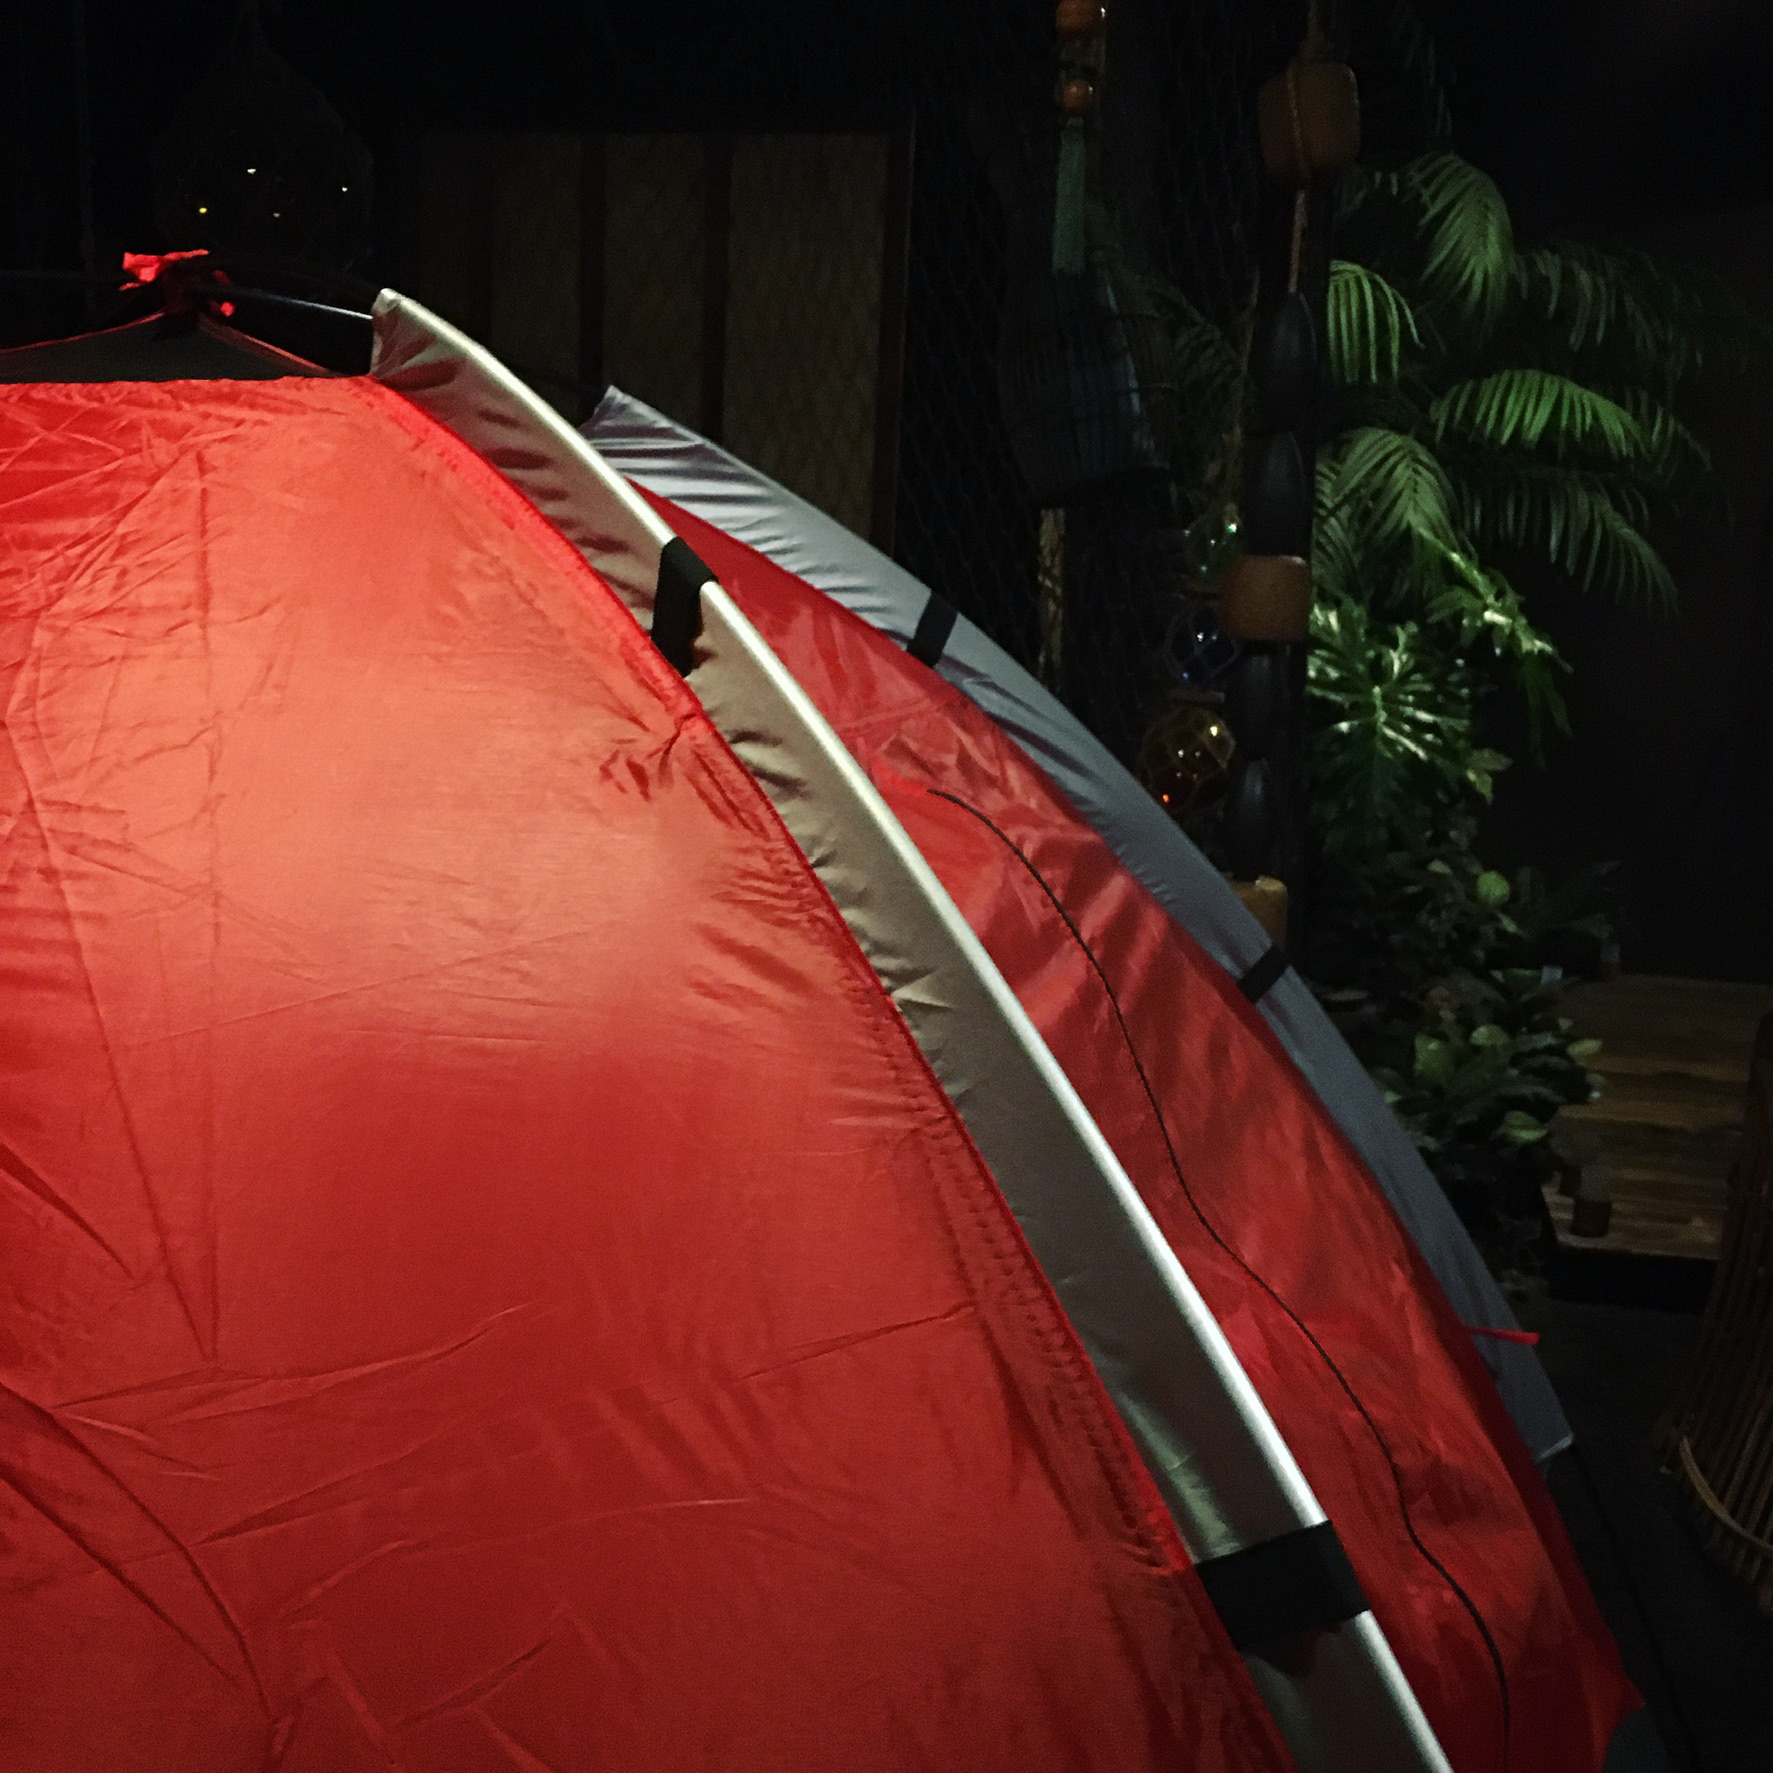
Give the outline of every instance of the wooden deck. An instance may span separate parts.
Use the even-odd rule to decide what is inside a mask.
[[[1592,1067],[1607,1080],[1601,1100],[1564,1112],[1564,1119],[1596,1135],[1616,1177],[1610,1230],[1604,1239],[1576,1238],[1570,1231],[1571,1201],[1553,1188],[1547,1194],[1561,1239],[1572,1250],[1605,1251],[1623,1255],[1713,1259],[1718,1255],[1728,1174],[1740,1147],[1750,1050],[1759,1019],[1773,1007],[1773,986],[1630,975],[1614,981],[1585,984],[1571,993],[1568,1010],[1580,1033],[1604,1042]]]

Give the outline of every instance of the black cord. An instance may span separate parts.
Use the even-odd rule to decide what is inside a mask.
[[[1704,1763],[1689,1719],[1668,1666],[1662,1645],[1643,1594],[1580,1443],[1573,1442],[1568,1452],[1579,1473],[1640,1625],[1692,1773],[1703,1773]]]
[[[243,299],[286,309],[368,324],[374,319],[367,311],[341,307],[251,286],[202,282],[174,283],[170,278],[166,287],[177,287],[181,295],[191,302],[221,303]],[[127,295],[161,293],[162,283],[119,284],[115,277],[94,277],[78,273],[0,270],[0,283],[30,287],[80,289],[111,289]]]
[[[250,286],[204,282],[179,285],[185,300],[216,304],[242,299],[288,310],[373,325],[373,315],[365,311],[341,307]],[[94,290],[110,289],[126,299],[143,294],[159,297],[164,292],[159,280],[151,284],[118,284],[115,278],[87,276],[81,273],[0,270],[0,285]],[[508,366],[530,385],[549,385],[574,394],[594,408],[607,390],[564,375],[506,359]]]
[[[1400,1467],[1375,1422],[1345,1375],[1310,1328],[1266,1279],[1229,1243],[1203,1211],[1188,1184],[1164,1115],[1112,985],[1090,946],[1055,892],[1021,848],[985,814],[953,794],[930,788],[928,792],[976,818],[1010,850],[1044,894],[1093,969],[1109,1003],[1159,1129],[1179,1188],[1204,1230],[1289,1319],[1313,1348],[1365,1423],[1390,1470],[1403,1523],[1416,1550],[1459,1600],[1482,1638],[1498,1681],[1502,1716],[1503,1764],[1508,1765],[1512,1732],[1512,1708],[1506,1668],[1495,1638],[1471,1596],[1423,1541],[1412,1518]]]

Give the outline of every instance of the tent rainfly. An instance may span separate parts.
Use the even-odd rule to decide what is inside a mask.
[[[706,440],[618,390],[610,389],[584,430],[603,458],[641,487],[755,550],[849,609],[927,662],[991,718],[1051,781],[1126,869],[1251,1000],[1388,1198],[1466,1325],[1487,1332],[1478,1345],[1527,1444],[1542,1463],[1571,1445],[1570,1427],[1532,1349],[1515,1338],[1519,1323],[1416,1149],[1311,992],[1213,867],[1112,754],[1031,674],[905,570],[819,510]]]
[[[1647,1742],[1644,1723],[1524,1444],[1462,1325],[1500,1321],[1472,1307],[1367,1145],[1313,1093],[1335,1056],[1300,1054],[1029,736],[675,487],[650,502],[481,350],[409,301],[382,297],[369,376],[331,377],[213,323],[167,338],[152,324],[0,358],[8,550],[1,587],[0,1246],[7,1253],[0,1380],[0,1764],[45,1773],[565,1769],[1427,1769],[1618,1773]]]

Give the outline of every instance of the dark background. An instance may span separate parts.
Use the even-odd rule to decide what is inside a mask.
[[[530,0],[439,8],[391,0],[270,0],[260,9],[277,48],[318,83],[371,146],[388,148],[403,127],[443,122],[535,128],[715,127],[772,120],[849,129],[893,120],[904,93],[906,64],[953,32],[956,7],[849,0],[841,8],[797,0],[712,5],[708,0],[650,0],[643,6]],[[1773,11],[1758,0],[1423,0],[1451,89],[1460,150],[1497,178],[1523,230],[1599,234],[1773,198]],[[159,124],[194,82],[235,15],[227,0],[87,0],[83,9],[64,0],[6,1],[5,27],[8,262],[47,248],[66,260],[79,250],[73,195],[74,74],[84,12],[100,242],[151,233],[146,156]],[[1005,17],[1048,8],[1000,0]]]
[[[1576,737],[1505,778],[1489,839],[1499,860],[1530,859],[1557,868],[1616,856],[1636,933],[1625,958],[1636,969],[1773,979],[1773,623],[1773,383],[1739,379],[1698,394],[1692,415],[1714,446],[1735,507],[1735,525],[1663,537],[1683,589],[1679,615],[1626,611],[1549,586],[1533,588],[1534,606],[1576,667],[1569,690]],[[1047,0],[816,4],[803,0],[711,5],[689,0],[435,7],[394,0],[289,0],[261,9],[274,46],[322,88],[377,157],[377,205],[371,250],[355,271],[364,291],[400,276],[400,143],[415,129],[448,125],[538,129],[891,128],[927,84],[913,70],[976,68],[998,34],[1004,43],[1049,31]],[[1721,268],[1773,312],[1773,8],[1759,0],[1422,0],[1449,81],[1459,149],[1498,180],[1523,236],[1565,235],[1653,247]],[[151,217],[150,148],[236,17],[230,3],[7,0],[0,7],[0,261],[10,268],[112,267],[121,248],[163,247]],[[70,329],[85,311],[64,298],[7,301],[4,322],[14,337]],[[90,214],[82,216],[79,141],[83,102],[90,146]],[[919,313],[913,293],[912,336],[946,324],[937,296]],[[961,155],[965,143],[926,131],[924,156]]]
[[[1448,71],[1460,150],[1497,179],[1521,228],[1582,235],[1636,229],[1653,220],[1767,201],[1773,193],[1773,113],[1767,81],[1773,70],[1773,11],[1757,0],[1551,0],[1535,5],[1508,0],[1473,6],[1458,0],[1430,0],[1422,8]]]
[[[1618,857],[1635,935],[1625,954],[1632,968],[1754,980],[1773,976],[1773,380],[1720,377],[1696,392],[1687,415],[1714,449],[1733,509],[1733,524],[1675,530],[1659,538],[1683,591],[1678,614],[1627,611],[1550,586],[1535,588],[1534,607],[1575,667],[1568,689],[1575,737],[1553,749],[1543,773],[1521,766],[1503,786],[1490,838],[1503,857],[1561,866]],[[1773,10],[1758,0],[1558,0],[1558,4],[1473,6],[1438,0],[1427,10],[1448,70],[1460,149],[1497,180],[1525,237],[1568,236],[1649,248],[1726,273],[1765,314],[1773,309]]]

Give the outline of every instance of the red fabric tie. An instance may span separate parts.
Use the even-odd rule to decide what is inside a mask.
[[[1540,1341],[1539,1333],[1516,1329],[1464,1325],[1470,1335],[1506,1341],[1532,1346]]]
[[[126,290],[155,283],[164,275],[173,292],[168,298],[168,307],[182,306],[186,290],[182,274],[173,268],[181,262],[208,259],[208,249],[190,249],[163,253],[134,253],[126,251],[122,254],[122,267],[131,280],[119,287]],[[223,317],[231,317],[235,311],[234,303],[224,301],[216,304]],[[216,283],[226,284],[229,280],[224,272],[214,269],[213,274]]]

